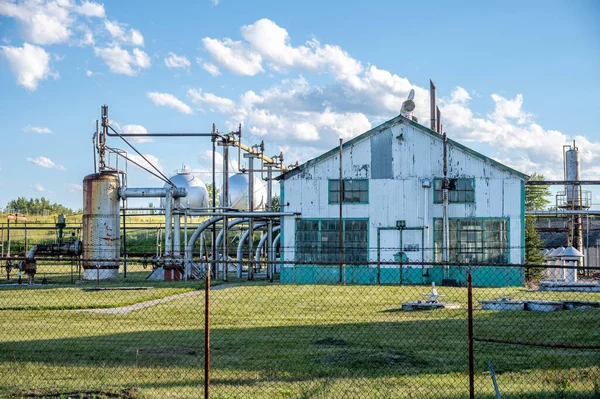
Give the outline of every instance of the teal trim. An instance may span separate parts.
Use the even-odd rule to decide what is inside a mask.
[[[339,284],[339,270],[335,267],[312,265],[296,265],[296,266],[282,268],[280,275],[280,282],[287,284]],[[480,287],[523,286],[522,267],[491,267],[473,266],[471,268],[473,279],[473,286]],[[442,285],[444,272],[443,267],[434,267],[427,269],[429,274],[427,281],[421,282],[421,268],[402,267],[386,267],[381,269],[380,284],[385,285],[397,285],[402,278],[402,284],[411,285],[428,285],[434,282],[438,285]],[[377,269],[363,265],[345,267],[345,279],[347,284],[377,285]],[[467,278],[465,267],[450,266],[449,277],[465,287]]]
[[[432,130],[400,115],[379,125],[356,137],[342,144],[342,150],[370,137],[370,136],[397,125],[404,123],[410,125],[431,136],[440,140],[444,139],[442,135]],[[453,146],[468,153],[473,156],[482,160],[497,168],[514,175],[520,179],[525,181],[529,179],[529,176],[505,165],[457,142],[448,138],[448,143]],[[339,153],[339,145],[321,155],[295,168],[289,170],[276,177],[277,180],[284,180],[292,177],[300,173],[305,169],[314,165],[329,157]]]
[[[342,204],[369,204],[369,179],[361,178],[363,179],[342,179],[344,183],[348,181],[366,181],[367,185],[367,200],[366,202],[358,201],[359,202],[345,201],[343,200]],[[337,199],[336,200],[332,200],[331,193],[331,183],[334,182],[339,182],[339,179],[329,179],[328,182],[328,204],[332,204],[339,205],[339,203]],[[343,192],[342,194],[342,198],[344,198]]]
[[[465,180],[470,180],[472,181],[473,193],[473,201],[448,201],[449,204],[471,204],[476,203],[476,178],[474,177],[468,178],[470,177],[452,177],[448,179]],[[436,201],[435,197],[436,197],[435,193],[436,191],[435,186],[435,182],[437,181],[441,181],[444,179],[442,178],[436,178],[438,177],[434,178],[433,189],[433,203],[436,204],[440,204],[444,202],[442,201]],[[467,190],[463,190],[461,191],[465,191]]]
[[[521,262],[525,264],[525,245],[526,247],[525,238],[525,182],[521,180],[521,213],[520,217],[521,231]]]

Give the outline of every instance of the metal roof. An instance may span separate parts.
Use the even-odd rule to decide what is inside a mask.
[[[444,140],[442,135],[424,126],[401,115],[399,115],[394,118],[387,121],[363,133],[352,139],[347,141],[342,144],[342,150],[383,131],[394,126],[404,123],[417,128],[422,132],[441,140]],[[468,153],[473,156],[491,164],[493,166],[516,176],[520,179],[525,181],[529,179],[528,175],[511,168],[466,146],[448,138],[448,143],[454,147]],[[291,169],[275,178],[277,180],[285,180],[298,174],[303,170],[316,164],[338,153],[340,147],[336,147],[321,155],[302,164],[295,168]]]

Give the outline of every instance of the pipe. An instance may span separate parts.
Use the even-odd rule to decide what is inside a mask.
[[[269,157],[262,154],[262,153],[258,152],[247,146],[238,141],[233,141],[231,144],[240,148],[250,154],[254,155],[258,158],[264,161],[264,163],[268,163],[283,171],[285,171],[288,169],[286,167],[277,163],[276,161]]]
[[[267,224],[268,222],[267,237],[268,242],[267,249],[267,276],[270,282],[273,282],[274,264],[271,263],[274,259],[272,248],[273,242],[273,222],[271,218],[269,218]],[[269,164],[267,174],[267,211],[272,212],[272,165]]]
[[[173,253],[174,257],[179,257],[181,254],[181,215],[180,213],[176,213],[173,215],[174,219],[174,226],[173,249]]]
[[[236,277],[241,279],[242,275],[242,269],[243,249],[243,245],[251,233],[249,228],[241,237],[238,245],[237,252],[237,264]],[[266,223],[256,223],[253,225],[253,229],[258,229],[266,226]]]
[[[540,216],[547,215],[557,216],[562,215],[600,215],[600,210],[543,210],[539,211],[526,211],[525,214],[528,215]]]
[[[248,192],[248,207],[250,212],[254,212],[254,159],[255,155],[250,153],[248,157],[249,169]],[[253,221],[254,220],[250,219],[249,228],[249,236],[250,238],[248,242],[248,260],[250,261],[252,257],[253,241],[254,236],[253,231]],[[248,280],[252,280],[253,278],[254,267],[252,267],[252,263],[249,261],[248,268]]]
[[[223,273],[223,277],[224,281],[227,281],[228,253],[227,254],[228,243],[228,238],[223,239],[226,235],[229,229],[230,228],[238,224],[245,223],[249,221],[249,219],[245,218],[236,219],[229,221],[225,217],[223,228],[219,234],[216,241],[216,246],[218,249],[223,241],[223,248],[225,249],[223,263],[224,268]],[[215,257],[213,253],[213,260],[218,260],[218,257]]]
[[[167,258],[172,256],[172,218],[173,198],[171,195],[172,190],[168,189],[167,190],[168,196],[167,194],[165,198],[165,250],[164,254]]]
[[[124,199],[129,198],[148,198],[167,197],[170,191],[173,198],[178,198],[187,196],[187,190],[184,188],[137,188],[119,187],[119,196]]]
[[[206,228],[223,219],[223,216],[215,216],[205,221],[199,226],[196,229],[190,238],[186,248],[184,257],[185,261],[189,263],[191,267],[196,266],[193,261],[193,250],[195,243],[198,238]],[[214,239],[213,241],[213,249],[214,247]]]
[[[225,216],[248,217],[262,217],[266,218],[270,217],[293,216],[299,216],[302,214],[299,212],[201,212],[186,212],[190,216]]]
[[[268,238],[268,235],[264,235],[259,242],[255,252],[255,260],[256,262],[260,262],[260,256],[261,250]],[[277,226],[273,228],[273,232],[278,231],[280,230],[280,226]]]

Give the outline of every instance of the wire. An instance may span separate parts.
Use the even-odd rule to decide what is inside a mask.
[[[132,145],[118,132],[113,128],[111,127],[113,126],[108,125],[109,128],[116,134],[132,149],[143,159],[166,180],[165,181],[173,187],[175,188],[176,187],[174,183],[159,170],[159,169],[146,159],[146,157],[142,154]]]
[[[159,180],[172,184],[169,180],[166,180],[162,177],[156,174],[138,163],[122,154],[117,154],[122,157],[126,160],[130,162],[149,173],[154,176],[158,178]],[[106,146],[107,150],[113,151],[116,149]]]

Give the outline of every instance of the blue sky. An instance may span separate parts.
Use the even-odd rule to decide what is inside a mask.
[[[396,115],[409,90],[416,89],[417,117],[427,126],[429,77],[436,81],[445,129],[450,137],[526,173],[539,172],[556,179],[562,177],[561,148],[575,138],[582,152],[582,175],[587,178],[600,178],[600,145],[595,98],[600,90],[600,1],[482,1],[365,2],[191,1],[187,2],[109,1],[102,3],[75,0],[0,2],[0,108],[2,147],[0,154],[0,208],[17,196],[43,196],[74,208],[81,208],[81,180],[93,170],[92,133],[102,104],[109,104],[111,120],[123,130],[172,131],[209,131],[213,122],[224,132],[242,122],[248,146],[265,140],[269,156],[283,150],[288,163],[307,160],[334,146],[339,136],[348,139]],[[208,171],[210,142],[204,139],[156,140],[134,143],[168,174],[185,163],[194,169]],[[157,186],[160,182],[130,168],[130,186]],[[124,149],[124,145],[112,138],[110,144]]]

